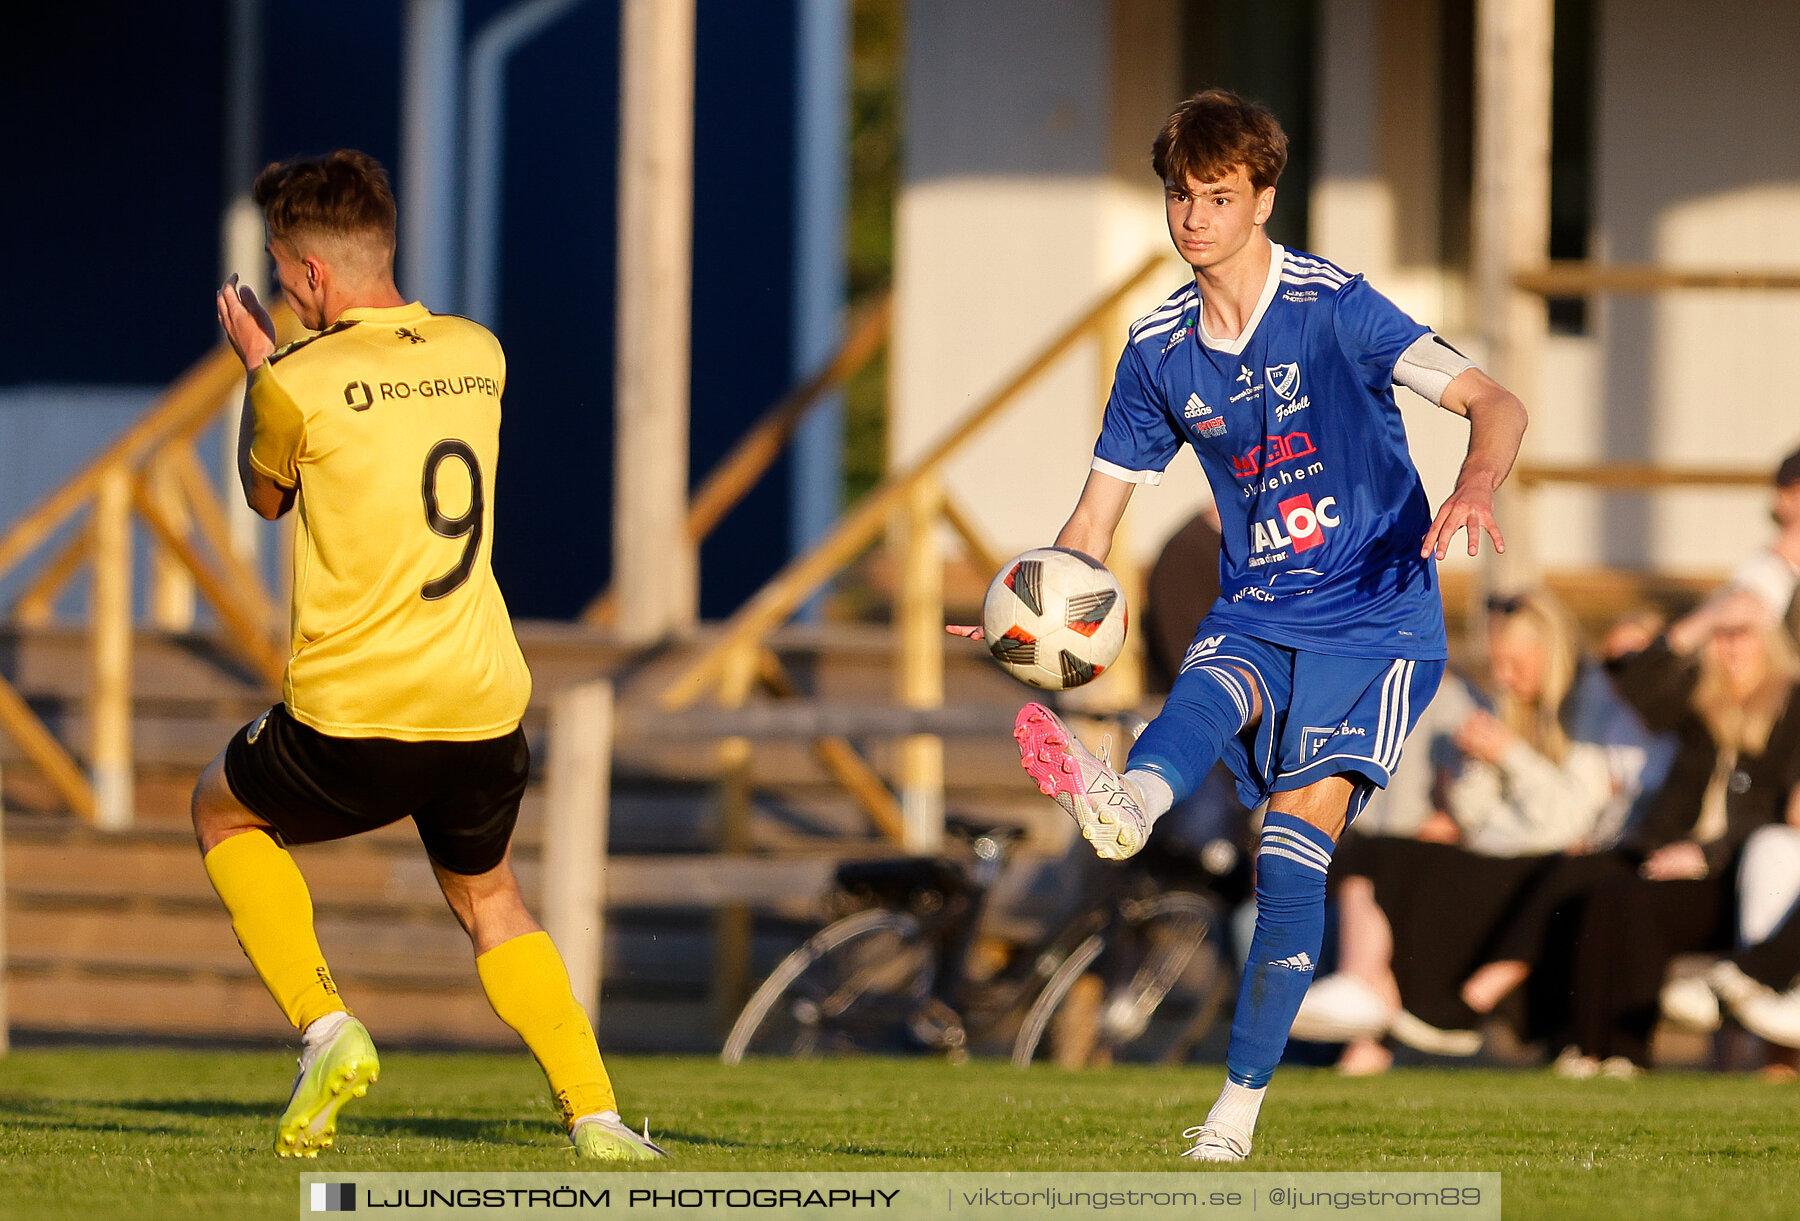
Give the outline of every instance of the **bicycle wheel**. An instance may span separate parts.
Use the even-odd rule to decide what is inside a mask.
[[[1230,974],[1214,934],[1218,919],[1214,905],[1202,895],[1170,891],[1147,899],[1123,901],[1108,928],[1084,940],[1059,967],[1032,1005],[1013,1047],[1013,1064],[1024,1069],[1036,1059],[1056,1058],[1064,1064],[1122,1060],[1173,1063],[1184,1060],[1215,1022],[1230,985]],[[1093,986],[1077,986],[1095,978],[1105,987],[1096,1004],[1092,1002]]]
[[[906,913],[875,909],[853,914],[826,927],[785,958],[755,992],[735,1022],[721,1055],[726,1064],[737,1064],[747,1055],[822,1057],[907,1049],[909,1020],[928,999],[937,968],[933,949],[920,935],[919,921]]]

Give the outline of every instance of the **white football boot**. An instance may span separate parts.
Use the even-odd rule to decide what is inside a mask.
[[[1090,752],[1047,707],[1031,702],[1019,711],[1013,733],[1020,750],[1022,765],[1044,794],[1053,798],[1073,818],[1099,858],[1120,861],[1139,852],[1147,841],[1150,825],[1136,797],[1109,763]]]
[[[1195,1143],[1180,1156],[1193,1160],[1216,1163],[1232,1163],[1245,1161],[1251,1150],[1251,1137],[1223,1124],[1209,1123],[1184,1130],[1183,1137]]]

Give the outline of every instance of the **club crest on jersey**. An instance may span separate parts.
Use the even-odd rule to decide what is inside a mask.
[[[1266,382],[1280,400],[1276,405],[1276,418],[1278,422],[1310,406],[1310,397],[1301,394],[1301,374],[1298,363],[1289,363],[1264,367]]]
[[[1323,544],[1326,530],[1342,524],[1335,496],[1323,496],[1316,504],[1310,494],[1302,494],[1277,503],[1278,517],[1252,522],[1250,566],[1260,566],[1278,561],[1293,553],[1309,550]]]

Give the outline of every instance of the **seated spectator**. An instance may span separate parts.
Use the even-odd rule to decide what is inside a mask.
[[[1800,957],[1800,801],[1790,799],[1786,823],[1759,827],[1746,841],[1738,873],[1738,949],[1724,956],[1703,975],[1672,980],[1662,991],[1662,1014],[1680,1025],[1703,1032],[1716,1031],[1722,1024],[1721,1002],[1744,1029],[1781,1049],[1800,1050]],[[1783,1063],[1791,1076],[1793,1056],[1784,1056]]]
[[[1614,853],[1561,862],[1541,880],[1487,963],[1464,985],[1463,998],[1475,1012],[1487,1012],[1542,961],[1561,927],[1576,929],[1570,1045],[1558,1067],[1571,1076],[1630,1075],[1648,1066],[1648,1045],[1664,971],[1674,954],[1731,949],[1736,939],[1735,886],[1741,849],[1755,829],[1779,821],[1793,808],[1800,779],[1800,707],[1791,698],[1800,667],[1793,641],[1752,593],[1738,591],[1704,604],[1643,651],[1616,661],[1611,668],[1620,690],[1653,728],[1671,728],[1678,744],[1667,780],[1651,801],[1645,816]]]
[[[1371,836],[1364,818],[1340,847],[1333,867],[1340,917],[1340,971],[1311,989],[1294,1028],[1297,1037],[1349,1042],[1339,1067],[1352,1074],[1383,1071],[1392,1059],[1378,1040],[1384,1033],[1430,1053],[1471,1054],[1480,1047],[1474,1016],[1459,996],[1460,981],[1484,956],[1518,897],[1561,851],[1592,849],[1615,841],[1640,787],[1649,755],[1650,735],[1596,667],[1582,664],[1572,617],[1549,593],[1537,592],[1493,603],[1488,654],[1497,715],[1483,711],[1460,680],[1448,679],[1414,735],[1395,781],[1369,811],[1381,833]]]

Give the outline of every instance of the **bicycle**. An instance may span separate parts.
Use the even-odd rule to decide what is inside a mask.
[[[1167,888],[1168,861],[1149,851],[1125,870],[1107,870],[1105,883],[1046,938],[1013,954],[1006,966],[985,977],[975,966],[978,926],[990,891],[1019,832],[952,819],[946,828],[975,858],[972,866],[953,856],[844,863],[836,873],[834,896],[839,905],[859,908],[830,923],[781,961],[746,1004],[726,1040],[721,1059],[733,1065],[748,1055],[830,1056],[881,1053],[939,1053],[960,1064],[977,1047],[1007,1048],[1019,1068],[1048,1055],[1065,1064],[1146,1058],[1168,1063],[1184,1059],[1211,1027],[1231,986],[1230,970],[1219,946],[1220,909],[1210,894]]]

